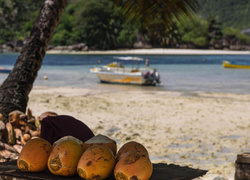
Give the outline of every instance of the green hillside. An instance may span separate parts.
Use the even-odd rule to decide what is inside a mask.
[[[181,23],[176,20],[169,30],[154,27],[163,27],[156,24],[149,24],[148,27],[143,27],[139,20],[136,24],[131,24],[126,21],[119,10],[121,8],[114,5],[112,0],[69,0],[68,6],[65,9],[61,17],[59,25],[51,41],[51,46],[67,46],[75,44],[84,44],[91,49],[102,49],[133,48],[137,42],[144,42],[145,45],[149,44],[155,47],[169,47],[210,48],[230,48],[229,46],[225,47],[222,46],[222,40],[230,45],[241,44],[242,48],[237,45],[238,50],[246,47],[242,45],[250,45],[250,34],[246,35],[239,31],[250,29],[250,22],[247,17],[250,17],[250,0],[197,0],[200,5],[197,10],[198,18],[186,19]],[[12,40],[24,40],[29,36],[36,18],[44,1],[45,0],[0,0],[0,45],[8,43],[10,47],[14,47],[15,42]]]
[[[220,22],[222,23],[223,27],[230,27],[235,28],[240,30],[244,30],[250,28],[250,19],[249,21],[250,13],[250,0],[199,0],[201,6],[198,11],[198,13],[201,17],[205,18],[211,15],[219,18]]]

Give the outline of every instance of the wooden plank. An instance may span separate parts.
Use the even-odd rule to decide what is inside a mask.
[[[204,175],[208,172],[205,170],[194,169],[189,167],[182,167],[178,165],[170,164],[159,163],[157,164],[153,164],[153,174],[150,180],[190,180]],[[15,161],[10,161],[8,162],[0,163],[0,178],[2,175],[2,180],[4,176],[7,177],[13,177],[17,178],[17,180],[25,179],[42,180],[65,180],[67,179],[78,180],[82,179],[77,175],[76,175],[72,177],[66,177],[56,176],[50,173],[48,169],[42,172],[38,173],[24,172],[20,171],[17,167],[17,162]],[[114,176],[110,176],[107,180],[115,180]]]
[[[250,152],[246,152],[242,154],[239,154],[237,155],[237,159],[235,165],[235,170],[236,168],[235,175],[235,180],[250,180]]]

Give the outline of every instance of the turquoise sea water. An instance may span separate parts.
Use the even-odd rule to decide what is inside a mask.
[[[55,55],[47,54],[43,62],[43,65],[34,84],[38,86],[61,86],[78,87],[96,89],[134,90],[154,90],[175,91],[179,91],[187,93],[199,91],[206,92],[247,93],[245,94],[250,94],[250,69],[227,69],[223,68],[222,63],[225,60],[230,60],[248,62],[250,63],[250,55],[157,55],[137,56],[144,58],[149,58],[151,68],[152,67],[157,68],[160,74],[162,83],[158,86],[154,87],[131,85],[124,85],[104,84],[100,83],[97,77],[93,74],[89,73],[89,68],[106,64],[112,61],[114,56],[127,56],[125,55]],[[9,54],[0,54],[0,66],[12,68],[17,60],[18,54],[13,53]],[[0,74],[0,84],[4,81],[8,74]],[[48,80],[44,80],[44,76],[48,76]],[[98,64],[98,60],[102,60],[100,64]]]

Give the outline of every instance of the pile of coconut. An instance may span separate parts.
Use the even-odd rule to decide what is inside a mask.
[[[117,180],[126,179],[139,179],[146,180],[150,179],[153,171],[153,167],[147,150],[142,144],[134,141],[130,141],[126,143],[117,151],[117,144],[115,140],[103,135],[98,135],[93,137],[84,143],[80,140],[71,136],[66,136],[53,143],[52,145],[44,139],[40,138],[33,138],[28,141],[23,148],[18,158],[17,163],[18,168],[22,171],[29,172],[41,172],[48,168],[52,174],[60,176],[72,176],[77,175],[84,179],[105,179],[113,175]]]
[[[153,171],[153,167],[147,150],[142,144],[134,141],[127,142],[118,151],[116,141],[104,135],[99,135],[95,136],[83,143],[81,140],[71,136],[66,136],[51,144],[46,140],[40,137],[41,127],[41,121],[48,116],[56,116],[57,114],[53,112],[45,112],[37,117],[33,116],[31,110],[27,109],[27,115],[20,111],[14,111],[9,114],[8,123],[4,124],[0,113],[0,155],[6,159],[1,162],[17,159],[17,166],[21,171],[30,172],[41,172],[48,168],[53,175],[64,176],[73,176],[77,175],[84,179],[106,179],[112,175],[117,179],[141,179],[145,180],[150,179]]]
[[[0,162],[3,162],[17,159],[17,158],[23,147],[26,143],[28,141],[33,137],[40,137],[41,127],[41,123],[42,119],[49,115],[50,116],[56,116],[57,114],[53,112],[45,112],[41,114],[42,115],[36,117],[32,115],[32,110],[28,109],[26,114],[20,111],[16,110],[12,112],[9,113],[8,118],[8,122],[5,124],[3,121],[4,119],[1,113],[0,114]]]

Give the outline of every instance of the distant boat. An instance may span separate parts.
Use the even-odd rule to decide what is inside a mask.
[[[100,80],[101,82],[108,83],[128,84],[149,85],[153,85],[160,84],[160,76],[156,69],[146,66],[145,68],[141,68],[139,67],[139,63],[144,60],[143,59],[138,57],[115,57],[116,61],[114,61],[107,65],[101,67],[95,68],[90,69],[90,72],[96,74]],[[132,61],[132,67],[125,67],[125,61]],[[135,66],[134,63],[138,63]]]
[[[0,67],[0,73],[10,73],[11,71],[11,69],[2,67]]]
[[[224,61],[223,64],[224,67],[227,68],[241,68],[250,69],[250,63],[242,62],[238,62],[228,61]]]

